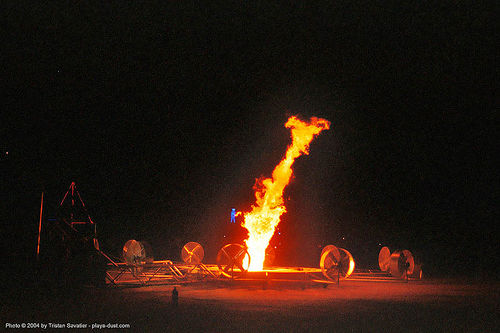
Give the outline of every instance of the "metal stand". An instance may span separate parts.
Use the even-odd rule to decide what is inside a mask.
[[[72,182],[68,190],[65,194],[59,206],[62,207],[65,202],[67,198],[71,198],[71,209],[70,214],[69,221],[64,221],[71,225],[74,229],[76,225],[83,225],[90,224],[93,229],[93,237],[96,238],[96,225],[91,218],[81,197],[80,194],[76,188],[75,182]],[[80,202],[82,208],[86,215],[87,221],[76,221],[74,215],[75,205],[75,193],[78,200],[76,202]],[[68,193],[70,196],[68,197]]]

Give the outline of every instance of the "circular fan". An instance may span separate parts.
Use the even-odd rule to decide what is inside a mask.
[[[204,250],[202,246],[198,243],[196,242],[189,242],[183,246],[181,253],[181,256],[183,261],[188,264],[200,264],[202,261],[204,257]]]
[[[237,277],[241,274],[246,273],[250,264],[250,257],[247,250],[243,245],[237,244],[227,244],[219,250],[216,260],[217,264],[222,275],[231,278]]]
[[[122,251],[123,258],[127,264],[136,264],[140,263],[144,261],[146,257],[146,255],[144,247],[141,242],[132,239],[126,242],[123,248],[123,253]]]
[[[411,274],[410,271],[413,272],[414,266],[414,260],[411,252],[407,250],[401,251],[398,250],[393,253],[390,258],[390,272],[392,276],[397,277],[402,277],[406,274]]]
[[[339,275],[339,271],[341,259],[341,256],[338,248],[333,245],[328,245],[323,249],[320,261],[320,267],[324,276],[330,280],[335,280]]]
[[[385,272],[386,272],[389,270],[390,266],[390,261],[391,255],[390,251],[388,247],[384,246],[385,247],[382,247],[379,253],[378,260],[380,269]]]

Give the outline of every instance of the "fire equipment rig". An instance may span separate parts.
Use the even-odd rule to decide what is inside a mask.
[[[341,281],[378,282],[405,282],[422,278],[421,270],[415,266],[413,256],[409,250],[397,251],[387,257],[386,246],[381,251],[379,257],[380,270],[355,270],[355,264],[353,256],[346,250],[330,244],[323,249],[320,259],[319,268],[305,267],[268,267],[260,271],[248,271],[249,264],[251,259],[245,246],[238,244],[227,244],[219,250],[215,264],[203,264],[204,250],[200,243],[192,242],[185,244],[181,251],[182,262],[174,262],[170,260],[163,260],[155,261],[149,255],[141,242],[134,240],[128,240],[123,248],[123,262],[117,263],[110,259],[106,275],[108,284],[116,286],[133,285],[176,284],[186,284],[198,282],[219,281],[229,281],[242,284],[262,283],[264,288],[277,284],[298,283],[302,286],[317,284],[327,285],[334,284],[340,285]]]
[[[147,242],[132,240],[127,241],[123,247],[121,259],[115,260],[100,249],[96,233],[96,225],[90,217],[73,181],[60,203],[59,218],[46,225],[45,252],[41,264],[47,266],[47,276],[59,277],[64,275],[67,281],[94,281],[96,285],[121,286],[132,285],[143,286],[155,284],[177,284],[216,281],[230,281],[234,283],[262,283],[264,288],[277,284],[289,283],[304,286],[318,284],[325,286],[332,284],[339,284],[343,281],[399,282],[422,279],[421,263],[416,262],[411,252],[407,250],[399,250],[392,253],[386,246],[380,250],[378,260],[380,270],[363,270],[355,269],[355,260],[348,250],[331,245],[324,247],[319,260],[319,267],[271,267],[275,255],[272,246],[266,252],[266,268],[260,271],[248,271],[251,259],[246,246],[234,243],[225,245],[218,252],[215,264],[203,264],[204,249],[198,242],[189,242],[182,247],[181,254],[182,262],[175,262],[171,260],[154,260],[150,246]],[[75,210],[78,206],[84,214],[76,215]]]

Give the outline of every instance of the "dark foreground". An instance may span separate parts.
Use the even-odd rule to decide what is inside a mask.
[[[171,303],[171,292],[174,286],[153,286],[140,288],[100,289],[89,287],[66,290],[42,288],[10,290],[1,305],[2,329],[8,323],[39,323],[86,324],[89,331],[92,324],[130,324],[128,331],[231,332],[408,332],[496,332],[500,326],[499,315],[499,283],[476,283],[452,282],[448,280],[428,280],[419,282],[401,283],[360,283],[346,282],[338,286],[304,288],[291,286],[263,290],[261,286],[224,285],[220,284],[191,286],[177,286],[179,293],[179,305],[175,308]]]

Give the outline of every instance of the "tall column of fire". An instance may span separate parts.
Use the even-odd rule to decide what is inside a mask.
[[[283,193],[291,178],[293,172],[291,168],[296,158],[302,155],[309,153],[309,145],[313,138],[319,134],[322,130],[327,130],[330,126],[330,122],[324,119],[312,117],[309,122],[302,121],[295,116],[291,116],[288,120],[284,127],[291,129],[292,144],[288,146],[285,156],[275,168],[272,174],[272,178],[258,179],[254,188],[256,201],[251,211],[244,214],[244,221],[241,225],[249,231],[249,238],[245,240],[251,260],[249,270],[252,271],[262,270],[265,257],[265,252],[274,233],[275,229],[279,223],[281,215],[286,212],[286,207],[284,206]]]

